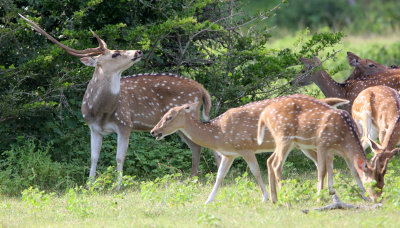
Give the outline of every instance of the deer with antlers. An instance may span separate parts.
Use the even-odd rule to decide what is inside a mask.
[[[198,102],[195,108],[197,117],[199,114],[200,106],[203,105],[203,118],[208,121],[211,102],[209,93],[197,82],[171,74],[140,74],[121,78],[121,73],[142,59],[143,53],[139,50],[110,50],[104,41],[92,31],[99,44],[98,48],[90,48],[83,50],[76,50],[62,44],[44,31],[38,25],[21,15],[20,16],[29,23],[32,28],[41,34],[73,56],[81,57],[81,62],[86,65],[95,68],[93,76],[88,85],[82,102],[81,111],[84,119],[89,126],[91,134],[91,167],[89,177],[93,182],[101,148],[103,136],[112,133],[117,133],[117,169],[120,174],[117,188],[120,188],[123,166],[129,142],[130,132],[135,131],[149,131],[160,120],[164,113],[172,107],[191,102]],[[192,176],[198,175],[201,147],[181,133],[177,132],[189,147],[192,153]],[[218,159],[218,155],[214,152],[215,158]]]
[[[275,143],[271,135],[266,132],[262,144],[257,144],[257,124],[259,116],[263,109],[275,99],[269,99],[247,104],[237,108],[232,108],[209,122],[205,123],[201,122],[195,114],[198,103],[187,104],[177,107],[171,108],[162,118],[156,126],[152,129],[151,134],[158,140],[177,131],[181,131],[194,142],[200,145],[216,151],[220,153],[222,158],[218,171],[216,182],[206,202],[209,203],[214,200],[218,189],[233,162],[236,157],[243,157],[257,181],[263,194],[263,202],[267,201],[268,197],[268,193],[262,180],[255,154],[257,153],[274,151],[275,147]],[[335,98],[328,98],[321,101],[331,105],[339,105],[347,101]],[[315,162],[317,161],[317,157],[314,151],[304,148],[303,152]],[[309,97],[305,95],[295,95],[298,97]]]
[[[321,61],[316,57],[314,57],[314,61],[306,58],[301,58],[301,60],[305,66],[305,70],[302,71],[298,74],[295,77],[290,83],[292,85],[305,86],[310,84],[314,82],[321,90],[326,97],[337,97],[351,101],[350,103],[342,107],[349,112],[351,112],[351,106],[354,100],[361,91],[367,88],[372,86],[383,85],[399,90],[400,88],[400,74],[393,74],[382,77],[377,76],[366,78],[363,80],[349,80],[343,83],[339,83],[332,79],[326,71],[318,68],[321,64]]]
[[[376,164],[370,164],[367,159],[362,146],[354,123],[347,111],[335,109],[328,105],[313,98],[307,97],[287,96],[279,98],[267,105],[260,115],[258,123],[257,140],[259,144],[264,144],[264,140],[271,140],[271,136],[275,143],[275,149],[273,153],[267,161],[271,202],[277,202],[276,182],[280,185],[282,173],[282,167],[288,155],[293,147],[315,151],[317,160],[316,162],[318,175],[318,193],[322,190],[326,173],[328,173],[328,185],[329,191],[336,203],[340,202],[333,187],[333,155],[338,155],[344,158],[363,193],[365,184],[376,181],[378,186],[383,187],[383,177],[384,175]],[[376,201],[382,192],[371,185],[366,188],[371,198]]]

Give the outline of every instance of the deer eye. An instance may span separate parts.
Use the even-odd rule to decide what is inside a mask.
[[[166,118],[166,121],[168,121],[172,119],[172,117],[170,116]]]
[[[121,55],[120,53],[114,53],[113,55],[112,53],[112,58],[115,58]]]
[[[376,67],[374,64],[370,64],[367,66],[372,67]]]

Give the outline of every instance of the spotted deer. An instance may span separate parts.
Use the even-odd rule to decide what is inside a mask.
[[[295,76],[295,78],[289,83],[292,85],[305,86],[310,84],[314,82],[321,90],[326,97],[336,97],[348,100],[351,102],[341,107],[351,113],[351,106],[354,100],[361,91],[371,86],[384,85],[392,88],[398,90],[400,89],[400,74],[395,74],[384,77],[380,77],[366,78],[363,80],[350,80],[343,83],[339,83],[332,79],[326,71],[322,69],[317,69],[321,65],[321,61],[316,57],[314,57],[314,61],[306,58],[301,58],[301,60],[305,66],[305,70]],[[311,72],[307,73],[306,70]]]
[[[264,140],[271,140],[275,141],[275,149],[272,155],[267,160],[269,182],[270,186],[270,198],[274,204],[277,200],[276,182],[281,186],[283,164],[293,147],[315,151],[317,157],[316,161],[318,177],[318,193],[322,190],[326,171],[328,174],[328,186],[330,194],[337,198],[333,185],[333,156],[338,155],[344,158],[363,193],[366,191],[364,187],[367,183],[371,183],[367,189],[369,195],[373,200],[377,200],[381,193],[381,190],[375,190],[373,183],[374,179],[380,187],[380,183],[383,179],[383,175],[374,164],[371,165],[367,159],[362,146],[354,123],[350,116],[346,111],[333,108],[313,98],[307,97],[287,96],[276,99],[266,107],[261,113],[258,121],[257,140],[259,144],[264,144]]]
[[[350,66],[354,67],[354,69],[350,76],[346,79],[346,81],[355,80],[361,80],[369,78],[383,77],[388,76],[395,74],[400,74],[400,70],[396,67],[394,66],[390,67],[388,66],[382,65],[372,60],[368,59],[362,59],[353,53],[351,52],[347,52],[347,60]]]
[[[374,154],[371,162],[376,164],[383,176],[386,172],[388,162],[397,154],[399,149],[394,147],[400,142],[400,97],[397,91],[391,88],[384,86],[374,86],[366,89],[361,92],[354,101],[352,108],[352,114],[355,121],[362,136],[363,147],[366,148],[369,144]],[[370,139],[375,139],[379,137],[380,144],[372,143]],[[382,178],[382,182],[378,182],[378,188],[383,188],[384,183]]]
[[[264,108],[274,100],[268,99],[266,100],[250,103],[237,108],[231,108],[221,115],[210,121],[205,123],[201,122],[195,114],[196,112],[197,103],[186,104],[178,107],[171,108],[151,131],[151,135],[155,136],[158,141],[166,136],[175,132],[180,131],[197,144],[219,152],[222,158],[218,171],[216,182],[206,202],[208,204],[214,200],[218,189],[233,162],[236,157],[243,157],[257,181],[263,194],[263,201],[268,201],[268,193],[262,180],[255,154],[263,152],[272,152],[275,148],[275,143],[271,135],[267,133],[261,145],[257,144],[257,124],[260,113]],[[338,105],[346,101],[342,99],[330,98],[321,101],[331,105]],[[316,163],[316,156],[314,152],[307,149],[302,151],[308,155]],[[309,97],[305,95],[296,95],[300,97]]]
[[[195,108],[197,116],[202,103],[204,120],[208,120],[211,102],[209,93],[197,82],[171,74],[140,74],[121,78],[121,73],[142,59],[143,53],[139,50],[108,50],[106,43],[93,32],[92,33],[99,43],[99,47],[82,50],[76,50],[62,44],[30,20],[21,15],[20,16],[29,23],[32,28],[41,34],[73,56],[81,57],[80,61],[87,66],[94,67],[94,73],[88,85],[82,101],[81,111],[84,119],[90,128],[91,136],[91,166],[89,178],[93,182],[101,149],[103,136],[112,133],[117,133],[117,152],[116,157],[117,169],[120,174],[117,188],[120,188],[123,166],[129,142],[130,132],[135,131],[149,131],[161,118],[169,108],[191,102],[198,102]],[[181,133],[177,132],[189,147],[192,153],[192,176],[197,175],[200,157],[201,147],[193,142]],[[216,159],[218,155],[214,152]]]

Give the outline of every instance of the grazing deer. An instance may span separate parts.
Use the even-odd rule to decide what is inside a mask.
[[[382,147],[391,150],[397,145],[400,139],[400,124],[399,120],[400,116],[400,98],[399,93],[395,90],[386,86],[374,86],[366,89],[361,92],[354,101],[352,107],[352,115],[362,136],[361,139],[364,149],[369,145],[369,139],[375,139],[379,138],[380,143]]]
[[[218,171],[216,182],[211,193],[208,198],[206,204],[214,200],[218,189],[233,162],[234,158],[239,157],[243,157],[249,166],[259,185],[263,194],[263,202],[267,201],[268,195],[262,180],[255,153],[268,152],[275,150],[275,143],[272,137],[269,133],[265,133],[265,139],[260,146],[257,143],[257,124],[260,112],[275,99],[269,99],[247,104],[237,108],[231,108],[221,115],[207,123],[201,122],[196,115],[196,111],[197,103],[187,104],[177,107],[171,108],[151,131],[151,135],[155,136],[158,141],[168,135],[178,131],[182,132],[195,143],[219,152],[222,158]],[[346,101],[342,99],[330,98],[332,99],[324,99],[321,101],[331,105],[338,105]],[[316,163],[316,156],[315,152],[306,149],[302,151]],[[305,95],[295,95],[301,97],[309,97]]]
[[[318,187],[318,193],[321,191],[326,173],[328,173],[328,185],[330,194],[336,197],[333,185],[333,155],[335,154],[344,158],[363,193],[365,192],[364,187],[365,183],[370,183],[374,180],[378,183],[377,186],[382,186],[383,174],[378,170],[376,166],[370,164],[367,159],[358,136],[355,125],[347,111],[335,109],[315,99],[307,97],[286,96],[279,98],[267,105],[260,115],[258,126],[257,140],[259,144],[264,144],[265,139],[270,140],[271,135],[275,142],[275,149],[273,153],[267,161],[270,190],[270,198],[274,204],[277,200],[276,183],[281,181],[282,169],[284,163],[293,146],[310,150],[316,151],[317,155]],[[366,189],[373,200],[377,200],[382,192],[376,189],[371,185]]]
[[[361,92],[354,101],[352,108],[352,114],[355,121],[362,136],[363,147],[366,148],[369,144],[374,153],[374,157],[371,159],[371,163],[375,165],[383,177],[386,172],[388,161],[397,154],[399,149],[394,147],[400,142],[400,97],[397,91],[391,88],[384,86],[374,86],[366,89]],[[370,138],[373,139],[379,138],[380,145],[371,142]],[[382,189],[384,184],[383,178],[382,181],[377,183],[377,187]]]
[[[91,130],[91,167],[89,177],[93,182],[101,148],[103,136],[112,133],[117,133],[117,170],[121,173],[117,188],[119,189],[121,180],[124,162],[129,142],[130,132],[135,131],[149,131],[161,118],[169,108],[191,102],[199,102],[195,108],[198,112],[203,103],[203,119],[208,120],[211,103],[210,96],[203,86],[192,80],[169,74],[140,74],[122,78],[121,73],[140,60],[143,54],[140,50],[108,50],[106,43],[93,32],[92,33],[99,43],[99,47],[82,50],[76,50],[62,44],[30,20],[20,15],[25,20],[38,32],[73,56],[81,57],[81,63],[91,67],[95,67],[93,76],[89,83],[84,96],[81,108],[82,115]],[[192,151],[192,176],[197,175],[200,156],[201,147],[194,143],[178,131],[178,133]],[[219,156],[214,152],[215,158]]]
[[[321,65],[321,61],[316,57],[314,57],[314,61],[306,58],[301,58],[301,60],[304,64],[307,70],[314,70],[310,73],[305,73],[305,70],[295,76],[295,78],[289,83],[292,85],[305,86],[310,84],[314,82],[321,90],[326,97],[336,97],[348,100],[350,101],[350,103],[342,107],[349,112],[351,112],[351,106],[354,100],[361,91],[367,88],[372,86],[383,85],[399,90],[400,88],[400,74],[395,74],[389,75],[385,77],[381,77],[367,78],[363,80],[350,80],[343,83],[339,83],[333,80],[325,70],[319,69],[314,69]]]

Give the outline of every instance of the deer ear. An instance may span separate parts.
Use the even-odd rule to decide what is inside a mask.
[[[97,58],[95,57],[82,57],[84,58],[80,58],[80,61],[87,66],[92,67],[96,67],[97,65]]]
[[[357,162],[358,168],[362,170],[364,171],[362,172],[367,172],[367,165],[366,161],[360,158],[357,160]]]
[[[367,142],[370,146],[374,153],[375,154],[377,154],[383,152],[383,148],[378,144],[374,141],[371,139],[369,138],[366,140]]]
[[[351,52],[347,52],[347,58],[349,65],[354,66],[352,67],[356,67],[358,63],[360,58],[358,56]]]
[[[305,66],[307,69],[311,69],[313,67],[313,63],[310,59],[301,57],[300,60]]]
[[[317,57],[313,55],[313,57],[315,65],[320,65],[321,64],[321,60]]]
[[[185,106],[185,111],[188,113],[195,111],[199,104],[199,102],[194,102],[196,103],[187,104],[186,108]]]
[[[400,148],[396,148],[392,150],[389,154],[388,158],[390,159],[394,157],[396,155],[397,155],[400,150]]]

